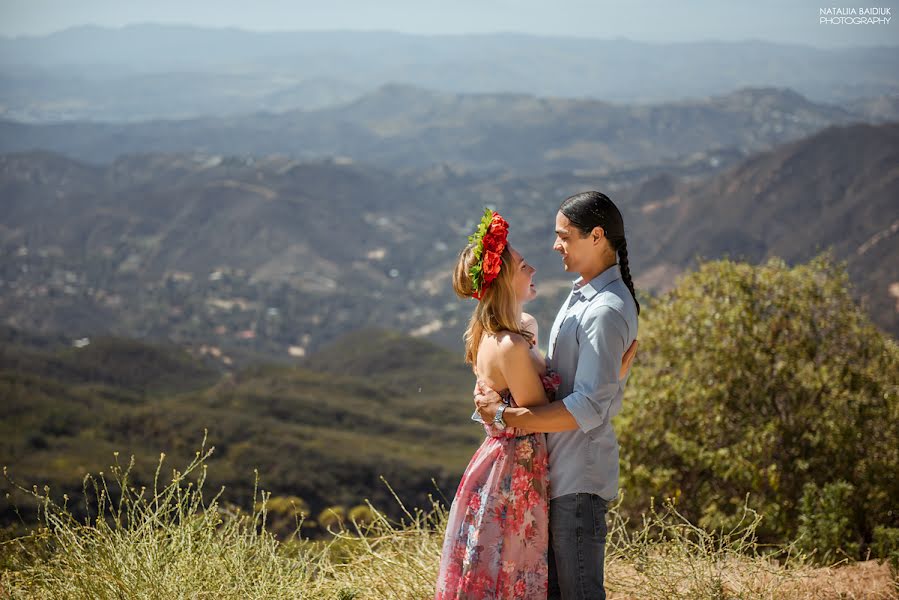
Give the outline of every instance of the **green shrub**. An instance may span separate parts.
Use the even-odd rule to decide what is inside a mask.
[[[628,491],[627,513],[633,515],[646,511],[653,498],[674,498],[686,517],[708,529],[730,528],[738,519],[747,493],[751,508],[766,516],[758,532],[765,542],[794,539],[798,531],[801,499],[807,482],[822,485],[838,479],[850,484],[856,492],[844,499],[846,514],[858,516],[848,521],[845,539],[863,541],[859,556],[863,555],[877,525],[899,527],[895,501],[899,496],[899,386],[899,349],[894,341],[874,327],[853,300],[845,268],[825,256],[791,268],[777,259],[758,266],[724,260],[709,262],[682,278],[674,289],[650,305],[641,317],[640,348],[617,427],[622,448],[622,484]]]
[[[798,542],[801,548],[810,553],[814,553],[821,562],[829,563],[845,556],[853,557],[858,555],[859,545],[854,539],[854,521],[852,497],[855,492],[854,486],[844,481],[837,481],[819,488],[816,484],[810,482],[806,484],[800,502],[799,522],[798,531],[799,537]]]
[[[895,572],[899,573],[899,528],[879,526],[874,529],[873,544],[873,551],[876,556],[888,561]]]

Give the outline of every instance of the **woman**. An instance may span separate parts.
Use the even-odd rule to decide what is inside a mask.
[[[544,435],[505,428],[500,419],[484,425],[487,436],[465,470],[451,507],[438,576],[436,599],[530,598],[545,597],[547,582],[548,505],[547,500],[547,455]],[[487,210],[477,232],[469,238],[469,245],[461,252],[453,277],[454,290],[461,297],[478,299],[465,336],[465,360],[472,365],[475,376],[491,383],[511,405],[532,406],[548,403],[546,393],[554,384],[536,347],[536,322],[522,313],[522,304],[537,295],[531,279],[535,271],[506,241],[509,226],[499,214]]]
[[[487,436],[466,468],[450,509],[437,582],[436,599],[545,599],[547,591],[548,505],[548,464],[545,434],[504,427],[502,406],[493,422],[484,424]],[[535,319],[522,312],[522,305],[537,294],[532,280],[535,269],[507,242],[508,224],[498,213],[487,210],[476,233],[460,254],[453,276],[453,288],[460,297],[478,300],[464,336],[466,362],[471,364],[476,377],[500,392],[506,405],[533,407],[552,401],[560,379],[547,369],[544,359],[536,348],[537,330]]]

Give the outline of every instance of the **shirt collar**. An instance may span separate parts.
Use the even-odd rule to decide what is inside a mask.
[[[580,293],[586,300],[590,300],[604,288],[616,280],[621,278],[620,266],[616,263],[592,279],[586,282],[581,277],[574,281],[573,286],[574,293]]]

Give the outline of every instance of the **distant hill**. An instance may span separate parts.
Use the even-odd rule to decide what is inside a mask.
[[[5,117],[24,121],[93,120],[133,121],[139,119],[221,116],[264,110],[308,109],[342,102],[391,82],[453,93],[507,93],[564,98],[592,98],[615,103],[646,104],[725,94],[742,87],[790,87],[818,102],[843,104],[857,99],[899,94],[899,55],[894,47],[827,49],[753,41],[738,42],[646,43],[622,39],[601,39],[505,34],[423,36],[386,32],[262,32],[146,24],[121,28],[79,27],[44,36],[0,39],[0,106]]]
[[[11,328],[4,327],[4,343],[0,351],[0,370],[39,373],[51,379],[71,385],[88,384],[108,386],[139,395],[172,392],[211,385],[220,375],[218,370],[194,360],[181,349],[173,346],[152,345],[125,339],[101,336],[92,340],[87,339],[82,347],[56,345],[51,353],[20,342],[18,333],[10,334]]]
[[[216,157],[149,156],[124,158],[108,168],[93,168],[54,154],[0,156],[0,193],[6,209],[0,225],[0,288],[5,322],[22,329],[67,333],[73,339],[105,332],[122,336],[175,341],[235,365],[245,363],[241,354],[257,352],[292,360],[365,323],[409,331],[438,319],[451,292],[442,271],[474,218],[482,211],[480,196],[472,196],[461,206],[440,187],[416,177],[403,178],[364,166]]]
[[[29,67],[18,65],[0,67],[0,117],[29,123],[77,120],[131,122],[159,119],[183,119],[204,116],[223,116],[269,111],[312,110],[345,103],[357,98],[371,88],[323,77],[304,78],[288,73],[249,72],[239,67],[218,70],[174,68],[170,71],[156,72],[110,67]]]
[[[861,299],[878,324],[895,335],[899,332],[899,122],[881,126],[858,125],[830,128],[811,137],[756,156],[707,182],[675,185],[642,207],[643,219],[637,222],[648,231],[645,243],[652,248],[647,262],[656,273],[691,268],[694,257],[741,257],[755,263],[775,255],[792,262],[803,262],[829,247],[837,257],[848,261],[849,273]]]
[[[884,95],[868,98],[861,98],[846,104],[846,107],[851,113],[865,117],[864,120],[873,123],[899,121],[899,94],[894,95]]]
[[[814,103],[786,88],[747,88],[707,99],[641,106],[612,104],[594,100],[574,100],[510,94],[451,94],[398,85],[387,85],[346,105],[314,111],[299,111],[122,124],[81,122],[34,125],[0,120],[0,151],[13,152],[40,149],[63,153],[82,161],[109,162],[124,154],[186,152],[262,156],[277,154],[307,160],[339,156],[389,169],[426,168],[440,163],[475,172],[510,170],[532,174],[572,170],[599,172],[663,163],[701,153],[735,151],[743,156],[810,135],[826,127],[866,119],[838,107]]]
[[[260,365],[220,377],[198,362],[172,354],[172,349],[128,339],[107,339],[77,349],[41,350],[5,344],[0,353],[0,460],[14,480],[26,484],[50,485],[56,498],[64,492],[78,504],[84,473],[106,470],[116,450],[124,461],[130,453],[138,456],[137,483],[151,483],[154,457],[165,451],[174,467],[197,451],[205,428],[214,451],[215,477],[209,488],[227,485],[226,500],[250,506],[254,469],[258,468],[261,486],[277,495],[298,495],[317,512],[332,504],[357,504],[368,498],[387,511],[399,510],[387,487],[378,479],[382,474],[406,502],[427,507],[427,494],[452,496],[463,468],[484,434],[470,419],[473,376],[460,357],[425,342],[371,329],[341,341],[310,363],[310,368]],[[352,346],[359,364],[372,366],[329,373],[310,370],[314,362]],[[0,520],[14,520],[8,499],[0,499]],[[402,364],[390,362],[390,353],[406,349]],[[31,335],[6,329],[3,338],[25,338]],[[108,353],[108,348],[130,349]]]

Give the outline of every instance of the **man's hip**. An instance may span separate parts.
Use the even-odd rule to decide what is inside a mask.
[[[548,600],[604,600],[604,559],[607,530],[606,515],[609,503],[597,494],[583,493],[573,493],[551,499],[549,513],[550,527]]]

